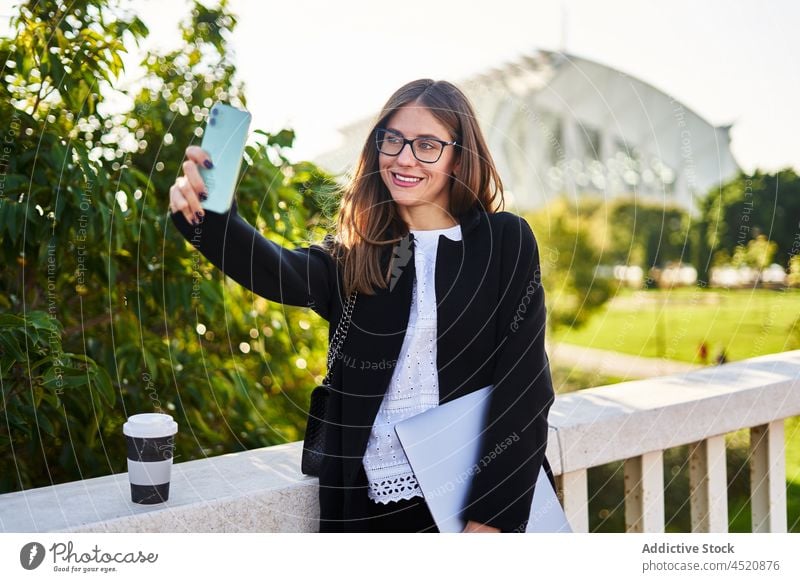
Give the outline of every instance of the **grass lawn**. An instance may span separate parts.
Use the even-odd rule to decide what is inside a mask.
[[[785,422],[786,460],[787,499],[788,511],[788,531],[800,534],[800,417],[794,417]]]
[[[560,365],[551,363],[551,375],[554,389],[557,394],[563,394],[590,387],[609,385],[623,381],[621,377],[607,376],[598,373],[581,370],[573,367]]]
[[[558,332],[552,336],[555,341],[562,341],[578,345],[648,357],[662,357],[700,364],[698,348],[705,340],[709,350],[709,364],[723,347],[730,361],[800,348],[800,330],[792,330],[792,325],[800,313],[800,290],[737,290],[687,288],[672,290],[622,291],[582,328]]]

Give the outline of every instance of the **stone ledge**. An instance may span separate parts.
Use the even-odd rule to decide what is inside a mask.
[[[173,465],[170,498],[165,504],[147,506],[131,503],[127,472],[108,476],[0,495],[0,532],[315,532],[318,527],[318,479],[300,474],[302,441],[286,444],[181,463]],[[800,350],[665,377],[624,383],[558,396],[551,410],[547,455],[555,475],[627,458],[800,414]]]
[[[173,465],[169,500],[161,505],[138,505],[131,501],[127,472],[123,473],[7,494],[0,496],[0,529],[5,532],[216,532],[316,531],[318,516],[318,483],[316,478],[304,476],[299,471],[302,441],[181,463]]]
[[[131,502],[128,475],[124,473],[0,495],[0,532],[114,532],[118,533],[159,532],[318,532],[318,479],[300,474],[302,441],[292,443],[175,464],[172,470],[169,501],[155,505],[139,505]],[[547,452],[554,474],[560,471],[560,456],[555,431],[551,429]]]

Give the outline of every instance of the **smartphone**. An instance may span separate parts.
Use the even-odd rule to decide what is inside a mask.
[[[204,132],[201,146],[209,155],[213,164],[210,170],[200,164],[199,171],[207,189],[208,198],[200,204],[206,210],[219,213],[227,212],[232,205],[241,166],[251,118],[251,113],[217,102],[211,108]]]

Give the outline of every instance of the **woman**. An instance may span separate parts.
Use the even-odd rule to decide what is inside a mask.
[[[333,372],[325,455],[319,475],[320,531],[438,531],[393,429],[394,423],[493,383],[487,426],[481,437],[482,462],[471,480],[465,532],[524,532],[537,476],[543,464],[553,483],[546,457],[547,415],[554,396],[545,346],[545,308],[537,244],[529,225],[515,214],[497,210],[503,203],[502,185],[468,99],[450,82],[421,79],[403,86],[387,102],[369,133],[348,186],[344,189],[335,238],[327,236],[325,244],[289,250],[265,239],[238,215],[235,202],[228,214],[205,213],[199,204],[205,193],[196,164],[212,165],[206,153],[194,146],[188,147],[184,173],[169,190],[172,219],[183,235],[228,276],[262,296],[281,303],[309,307],[329,321],[331,338],[352,290],[357,292],[350,328]]]

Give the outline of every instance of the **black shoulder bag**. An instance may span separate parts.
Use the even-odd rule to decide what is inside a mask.
[[[319,477],[322,459],[325,453],[326,425],[330,420],[327,415],[328,401],[330,394],[330,377],[337,357],[348,331],[356,298],[357,292],[353,291],[346,302],[342,316],[332,339],[328,354],[328,369],[322,385],[318,386],[312,391],[303,447],[301,466],[302,474]]]

